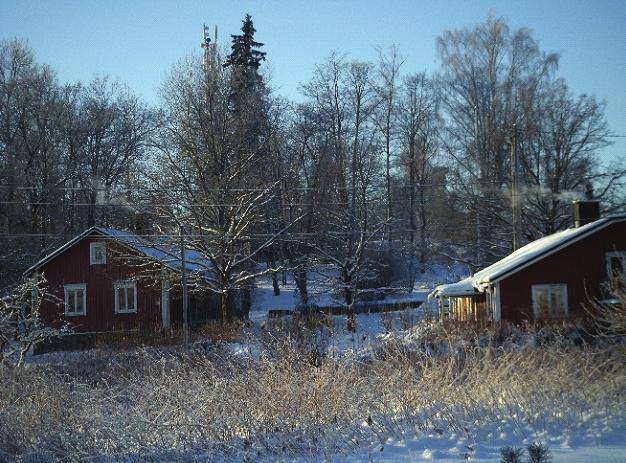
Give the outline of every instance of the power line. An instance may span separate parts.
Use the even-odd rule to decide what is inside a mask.
[[[253,192],[261,192],[271,190],[267,188],[235,188],[226,190],[218,188],[200,188],[196,191],[186,189],[164,188],[133,187],[132,189],[127,189],[120,187],[112,191],[118,194],[125,194],[129,192],[136,193],[140,192],[159,193],[167,192],[192,193],[221,192],[225,191],[238,193]],[[25,190],[43,190],[52,191],[56,190],[69,191],[75,191],[88,193],[95,192],[112,192],[111,189],[102,187],[70,187],[59,185],[44,187],[31,185],[25,186],[21,185],[17,186],[5,184],[0,184],[0,189]],[[290,187],[286,190],[293,191],[312,192],[316,191],[327,192],[350,190],[352,187],[345,187],[337,186],[328,188],[312,187]],[[398,185],[393,187],[394,190],[416,188],[444,187],[453,185],[456,182],[448,182],[446,183],[421,183],[414,186],[408,185]],[[622,171],[602,172],[597,174],[592,174],[579,176],[576,178],[591,179],[601,177],[626,175],[626,171]],[[487,180],[481,181],[463,182],[463,185],[469,186],[480,185],[501,185],[509,182],[505,179],[503,180]],[[369,191],[374,190],[386,190],[386,185],[372,185],[367,188]],[[543,178],[557,178],[562,177],[559,175],[543,176]]]
[[[7,205],[33,207],[46,206],[55,206],[65,208],[77,207],[110,208],[157,208],[161,207],[187,209],[214,208],[235,208],[248,205],[248,202],[234,203],[155,203],[150,202],[104,203],[80,203],[56,201],[0,201],[0,205]],[[528,192],[513,193],[505,190],[502,195],[494,195],[476,194],[471,197],[483,200],[502,200],[512,197],[524,198],[530,195],[551,196],[560,196],[567,192],[558,192],[535,190]],[[309,203],[296,203],[284,202],[280,205],[271,207],[263,203],[258,204],[254,209],[263,209],[267,207],[275,209],[303,208],[341,206],[346,206],[350,201],[336,202],[321,201]],[[446,193],[426,193],[425,200],[438,199],[451,199],[458,195],[454,193],[447,194]],[[372,203],[386,203],[387,199],[383,197],[367,198],[364,202],[368,205]],[[411,198],[391,199],[390,204],[405,204],[411,202]]]
[[[102,241],[123,242],[143,247],[171,245],[177,245],[180,239],[180,235],[175,233],[157,234],[133,234],[129,232],[127,235],[120,235],[116,237],[106,236],[98,236],[97,239]],[[247,241],[251,239],[262,239],[276,237],[278,241],[289,241],[293,239],[319,237],[319,236],[330,237],[343,237],[352,235],[356,232],[350,231],[325,230],[316,232],[286,232],[282,234],[270,233],[249,233],[236,240],[241,241]],[[70,239],[76,236],[75,234],[49,233],[18,233],[12,234],[0,234],[0,239],[35,239],[39,238],[60,239]],[[433,226],[433,234],[440,231],[475,230],[477,226],[473,225]],[[209,235],[207,234],[185,234],[185,239],[190,240],[210,240],[221,238],[222,234]],[[418,229],[413,230],[405,228],[393,229],[397,233],[403,233],[418,232]],[[492,225],[485,224],[480,227],[484,229],[492,229]],[[171,243],[158,242],[159,239],[170,239]],[[131,240],[139,238],[147,241],[134,242]],[[382,231],[376,233],[382,237]],[[157,240],[152,242],[147,240]]]

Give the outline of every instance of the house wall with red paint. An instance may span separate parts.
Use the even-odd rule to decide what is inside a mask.
[[[617,222],[552,254],[500,281],[501,320],[519,323],[526,321],[533,321],[532,285],[557,284],[567,284],[568,319],[583,319],[586,313],[583,307],[592,298],[600,299],[606,296],[602,291],[607,279],[607,253],[617,251],[626,251],[626,222]]]
[[[153,277],[136,278],[139,273],[139,269],[128,262],[128,257],[134,253],[115,241],[103,236],[89,235],[50,260],[37,270],[47,279],[47,291],[58,299],[59,304],[47,300],[42,302],[41,313],[47,323],[69,322],[76,332],[102,332],[122,330],[161,328],[162,324],[161,313],[161,284],[158,274]],[[120,281],[135,281],[137,294],[137,313],[116,313],[114,284]],[[65,315],[64,298],[64,286],[70,284],[86,284],[86,315]],[[90,264],[90,246],[92,242],[106,242],[107,258],[105,264]]]

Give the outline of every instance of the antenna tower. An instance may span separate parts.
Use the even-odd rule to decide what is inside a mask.
[[[205,24],[203,24],[202,31],[202,39],[201,48],[204,50],[203,55],[203,70],[206,72],[212,70],[215,65],[216,60],[217,48],[217,25],[215,25],[214,34],[214,39],[212,43],[209,33],[209,27]]]

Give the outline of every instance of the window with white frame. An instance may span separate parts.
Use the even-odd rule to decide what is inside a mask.
[[[137,313],[137,297],[136,282],[119,282],[114,284],[115,300],[115,313]]]
[[[86,284],[70,284],[64,286],[64,297],[65,315],[70,316],[80,316],[86,314]]]
[[[535,319],[565,318],[568,314],[567,284],[549,284],[547,285],[532,285],[532,294],[533,310]]]
[[[90,265],[102,264],[106,263],[106,242],[91,242],[90,245]]]
[[[607,275],[609,280],[613,280],[621,276],[626,276],[626,251],[614,251],[606,254],[607,268]]]

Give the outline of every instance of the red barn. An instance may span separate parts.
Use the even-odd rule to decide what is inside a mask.
[[[582,319],[586,313],[584,306],[591,299],[611,299],[611,283],[617,276],[626,274],[626,215],[617,215],[595,220],[581,218],[581,210],[598,208],[595,202],[575,202],[576,226],[532,242],[492,265],[457,283],[437,287],[430,296],[439,299],[440,311],[454,319],[482,322],[496,321],[507,321],[517,323],[528,321],[573,320]]]
[[[108,228],[92,227],[54,251],[27,270],[24,275],[42,274],[48,282],[47,291],[60,302],[42,301],[41,312],[44,321],[52,324],[62,321],[70,323],[76,333],[101,333],[124,330],[168,328],[171,323],[182,320],[182,308],[179,285],[171,285],[172,279],[179,280],[178,274],[182,268],[180,254],[171,246],[159,245],[127,232]],[[208,262],[192,249],[188,249],[186,267],[191,272],[198,272],[198,267],[209,268]],[[207,302],[210,298],[192,294],[192,299],[203,300],[204,306],[210,306]],[[197,309],[197,305],[190,301],[190,311]]]

